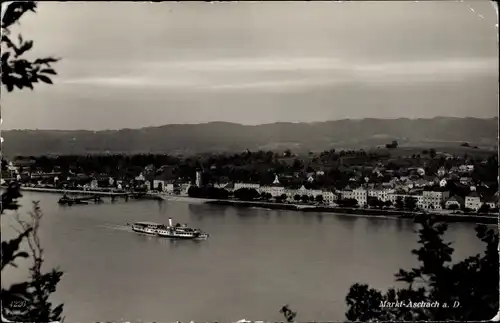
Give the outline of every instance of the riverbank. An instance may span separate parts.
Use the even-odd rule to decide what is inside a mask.
[[[469,222],[487,224],[498,224],[499,220],[498,216],[490,215],[456,214],[411,212],[387,209],[375,209],[353,208],[306,205],[296,204],[256,201],[226,200],[220,200],[163,194],[146,194],[140,198],[169,201],[230,206],[249,208],[247,207],[270,209],[309,212],[331,213],[381,218],[404,219],[413,219],[417,216],[422,215],[433,215],[446,222]],[[46,188],[21,187],[21,190],[28,191],[63,194],[64,193],[85,194],[90,195],[94,194],[112,197],[115,196],[123,196],[128,193],[93,191],[85,191],[69,190]]]
[[[383,218],[404,219],[414,219],[415,217],[425,215],[430,216],[432,215],[437,217],[445,222],[471,222],[485,224],[498,224],[498,216],[488,215],[467,215],[455,214],[433,213],[413,212],[382,209],[345,208],[341,207],[311,206],[306,206],[293,204],[279,203],[274,203],[255,201],[243,201],[221,200],[212,200],[204,203],[215,205],[219,205],[239,207],[257,207],[269,209],[276,209],[309,212],[334,213],[352,215],[358,215]]]

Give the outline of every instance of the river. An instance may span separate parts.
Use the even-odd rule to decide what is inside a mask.
[[[124,321],[208,321],[231,322],[244,318],[254,320],[283,320],[279,310],[285,304],[298,311],[298,321],[345,321],[345,297],[352,283],[362,282],[383,290],[396,285],[394,275],[400,268],[409,269],[418,263],[415,257],[409,251],[417,246],[417,235],[412,231],[419,228],[412,221],[331,214],[308,213],[252,208],[245,209],[176,201],[119,201],[112,203],[106,198],[105,203],[64,207],[57,204],[59,194],[23,192],[21,215],[29,211],[32,200],[38,200],[44,213],[40,233],[46,257],[46,270],[57,265],[65,272],[54,296],[54,303],[65,302],[64,313],[67,322]],[[185,223],[208,232],[212,236],[206,241],[173,241],[129,232],[126,222],[147,221],[167,223],[169,216],[176,222]],[[485,246],[475,237],[474,223],[452,223],[445,237],[454,243],[454,259],[459,260],[483,251]],[[9,269],[2,271],[2,284],[7,285],[26,277],[26,261],[19,261],[20,269]],[[2,215],[2,240],[13,236],[12,217]]]

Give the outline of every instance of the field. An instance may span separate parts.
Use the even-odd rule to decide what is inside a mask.
[[[450,146],[440,146],[414,147],[416,146],[408,147],[399,147],[394,149],[390,149],[384,148],[376,149],[379,151],[389,151],[392,157],[410,157],[414,154],[420,154],[421,157],[424,156],[423,151],[428,150],[432,148],[437,152],[437,156],[444,155],[449,155],[457,157],[462,157],[466,154],[470,157],[483,159],[499,153],[496,149],[474,148],[470,147],[454,146],[448,145]]]

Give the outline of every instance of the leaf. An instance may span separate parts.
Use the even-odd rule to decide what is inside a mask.
[[[38,75],[37,78],[38,79],[45,83],[52,84],[53,84],[53,83],[49,77],[42,75]]]
[[[17,22],[26,11],[30,11],[35,12],[37,5],[35,1],[12,1],[7,7],[4,11],[2,18],[2,23],[1,25],[2,29],[6,29],[13,24]]]
[[[56,75],[58,74],[54,71],[56,70],[50,69],[43,69],[39,72],[43,74],[49,74]]]
[[[16,51],[16,55],[17,57],[22,55],[24,53],[32,49],[33,45],[33,41],[25,41],[27,42],[22,43],[18,49]]]

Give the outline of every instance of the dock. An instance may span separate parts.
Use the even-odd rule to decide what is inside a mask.
[[[117,192],[94,191],[86,190],[71,190],[61,189],[47,188],[25,187],[23,186],[19,189],[26,191],[44,192],[57,193],[75,194],[82,195],[90,195],[94,196],[97,195],[103,197],[120,197],[129,196],[137,193]]]
[[[94,201],[95,203],[102,202],[102,200],[100,196],[94,195],[96,196],[76,197],[68,197],[66,194],[57,202],[62,205],[84,204],[88,204],[87,200],[88,201]]]
[[[102,202],[102,198],[107,197],[111,198],[111,201],[114,201],[118,198],[124,198],[127,202],[129,198],[136,199],[163,200],[162,196],[140,192],[115,192],[103,191],[81,190],[72,190],[48,188],[21,187],[21,190],[39,192],[54,193],[65,194],[59,201],[59,204],[65,205],[82,204],[88,204],[88,201]]]

